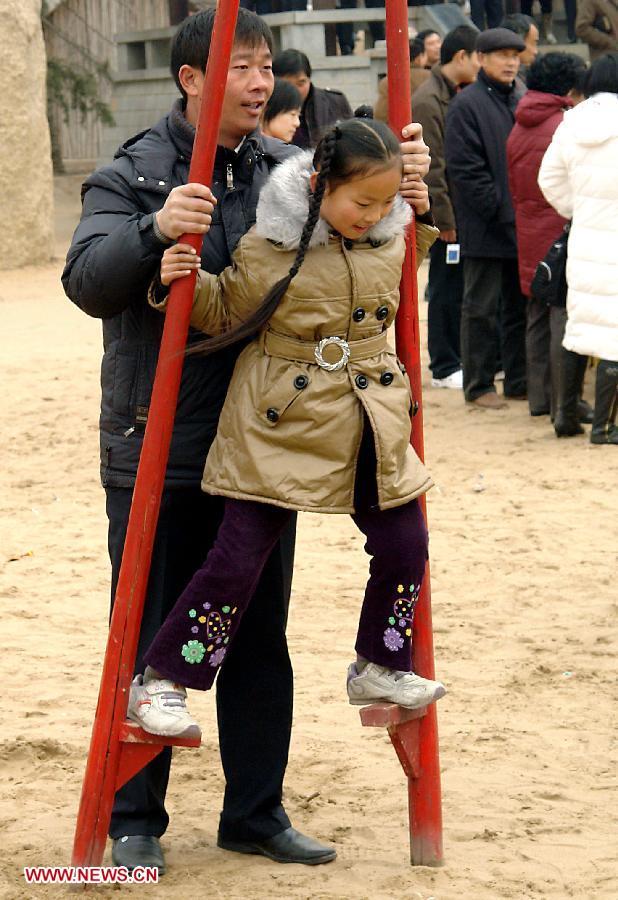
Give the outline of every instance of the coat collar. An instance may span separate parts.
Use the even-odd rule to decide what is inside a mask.
[[[286,249],[296,249],[299,244],[301,233],[307,217],[309,206],[309,179],[313,169],[313,151],[304,151],[278,165],[261,192],[257,208],[256,229],[257,234],[282,246]],[[359,241],[374,244],[384,244],[396,235],[403,234],[411,219],[411,212],[405,201],[398,195],[389,214],[372,227]],[[329,240],[329,224],[320,217],[311,238],[310,247],[327,245]]]

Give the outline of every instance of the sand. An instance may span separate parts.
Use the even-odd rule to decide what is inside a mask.
[[[212,695],[193,695],[192,708],[205,727],[202,749],[176,752],[168,798],[172,822],[163,840],[170,870],[159,886],[121,888],[122,896],[244,898],[387,898],[395,900],[494,900],[498,898],[617,898],[616,813],[616,658],[617,454],[612,448],[591,446],[586,439],[556,440],[546,418],[531,419],[523,402],[497,413],[468,409],[459,392],[425,389],[426,457],[437,484],[429,496],[433,605],[437,670],[450,692],[439,704],[446,865],[438,870],[408,865],[407,798],[404,776],[383,730],[361,729],[357,710],[348,706],[344,688],[366,568],[361,538],[346,517],[301,516],[289,635],[296,677],[295,726],[285,793],[285,804],[296,827],[337,846],[338,861],[323,867],[281,866],[261,858],[241,857],[215,848],[222,784]],[[65,887],[25,887],[23,866],[68,864],[105,640],[108,594],[104,496],[98,481],[97,432],[100,323],[83,315],[64,296],[58,279],[71,228],[76,221],[79,178],[57,179],[57,246],[53,263],[0,273],[2,388],[2,460],[0,545],[2,632],[0,728],[0,898],[63,897]],[[115,889],[105,887],[96,894],[111,897]]]

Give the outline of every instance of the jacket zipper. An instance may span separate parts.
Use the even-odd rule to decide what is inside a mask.
[[[231,191],[235,190],[233,174],[233,168],[231,163],[227,163],[226,168],[227,190]]]

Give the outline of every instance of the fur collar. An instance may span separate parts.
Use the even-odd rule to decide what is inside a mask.
[[[298,247],[302,230],[308,214],[309,196],[309,179],[313,169],[313,151],[303,151],[277,166],[261,191],[257,208],[256,233],[290,250]],[[411,211],[403,199],[398,195],[391,211],[362,237],[360,241],[382,244],[404,231],[411,219]],[[326,221],[320,217],[311,239],[310,247],[329,244],[329,227]]]

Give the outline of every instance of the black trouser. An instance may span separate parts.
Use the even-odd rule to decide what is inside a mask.
[[[355,38],[354,29],[354,23],[350,22],[346,22],[337,24],[336,28],[338,40],[342,54],[352,53],[354,49]],[[367,23],[374,42],[378,40],[384,40],[385,34],[385,27],[384,22],[376,21]],[[384,0],[365,0],[365,9],[384,8]],[[357,0],[339,0],[339,8],[344,9],[355,9],[357,6]],[[362,10],[359,14],[359,21],[362,21]]]
[[[463,264],[446,264],[446,243],[438,238],[431,248],[428,284],[428,346],[431,370],[434,378],[440,379],[445,378],[461,368],[460,355],[460,331],[463,290]]]
[[[532,17],[532,11],[534,0],[521,0],[521,13]],[[553,0],[539,0],[542,14],[551,14],[553,7]]]
[[[461,326],[461,354],[465,399],[471,401],[495,389],[494,380],[497,359],[500,355],[505,374],[504,387],[505,396],[520,396],[526,393],[525,355],[526,301],[520,290],[517,259],[478,258],[466,257],[464,261],[464,291]]]
[[[240,0],[239,6],[252,11],[261,16],[269,14],[273,12],[273,5],[272,0]]]
[[[227,784],[219,828],[222,838],[244,840],[268,838],[290,826],[289,820],[281,804],[282,784],[287,762],[292,719],[292,674],[285,633],[293,563],[295,518],[268,560],[253,599],[219,675],[217,686],[217,707],[220,751]],[[144,672],[143,655],[184,588],[204,560],[214,540],[222,516],[222,500],[202,493],[199,487],[164,491],[162,500],[136,662],[135,672]],[[110,837],[141,834],[161,836],[170,821],[164,805],[172,752],[166,748],[146,767],[117,792],[110,827]],[[109,550],[112,563],[112,598],[116,587],[132,494],[130,489],[108,488]]]
[[[492,28],[498,27],[504,16],[504,4],[503,0],[471,0],[471,18],[473,22],[480,31]]]
[[[568,39],[573,42],[576,38],[576,34],[575,30],[577,14],[577,0],[564,0],[564,5],[566,17]]]
[[[557,403],[560,363],[566,319],[566,308],[551,306],[530,296],[527,307],[526,341],[527,385],[528,402],[531,414],[550,413],[553,420],[557,407]]]

